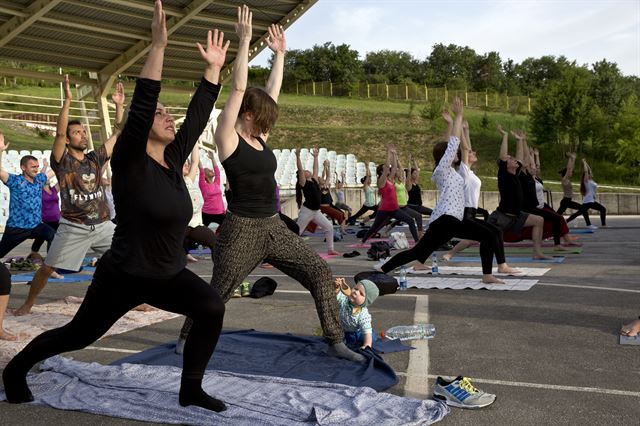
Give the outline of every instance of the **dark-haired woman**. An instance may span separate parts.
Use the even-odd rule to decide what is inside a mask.
[[[239,43],[229,96],[215,133],[215,141],[220,159],[233,192],[233,197],[227,211],[227,216],[221,226],[214,252],[214,266],[211,283],[225,302],[229,300],[233,292],[257,265],[265,261],[301,283],[312,295],[330,355],[364,363],[365,357],[348,349],[343,342],[344,334],[340,324],[339,309],[335,296],[332,274],[327,264],[300,237],[289,232],[277,213],[275,190],[276,186],[275,173],[278,162],[266,142],[278,115],[277,101],[282,83],[286,42],[282,28],[274,24],[268,28],[269,36],[266,41],[274,56],[271,73],[265,90],[257,88],[247,88],[249,48],[252,38],[251,14],[247,6],[238,8],[238,22],[236,26]],[[187,319],[182,330],[179,347],[189,331],[191,320]]]
[[[576,154],[570,152],[566,154],[568,159],[566,167],[559,171],[561,178],[561,184],[563,191],[563,197],[558,208],[557,213],[562,215],[568,207],[577,211],[582,205],[572,200],[573,194],[573,190],[571,180],[573,174],[576,156]],[[589,223],[588,214],[586,211],[583,215],[585,222]]]
[[[371,186],[371,174],[367,161],[366,166],[366,175],[360,180],[363,185],[364,201],[362,207],[353,215],[348,219],[347,224],[354,225],[359,217],[368,212],[372,210],[372,217],[377,212],[378,206],[375,199],[375,192]],[[368,220],[367,218],[365,222]]]
[[[412,248],[397,254],[380,266],[380,270],[385,273],[391,272],[396,268],[416,260],[422,263],[440,246],[454,237],[464,238],[480,242],[480,251],[483,274],[482,282],[490,284],[504,284],[492,275],[494,235],[487,228],[479,226],[471,221],[463,221],[464,213],[464,178],[452,167],[457,158],[462,129],[463,109],[462,102],[457,97],[453,104],[453,111],[457,114],[454,121],[446,110],[442,115],[449,126],[449,135],[448,142],[439,142],[434,146],[433,154],[436,165],[431,179],[436,183],[440,194],[436,205],[431,215],[430,224],[420,241]]]
[[[206,394],[201,385],[206,366],[215,348],[222,326],[224,305],[217,292],[194,273],[185,268],[186,261],[182,247],[184,231],[192,215],[190,198],[182,176],[182,166],[206,125],[220,88],[218,84],[220,69],[224,65],[227,47],[216,29],[213,39],[210,30],[206,47],[198,46],[206,65],[204,76],[189,105],[184,123],[176,134],[174,120],[158,101],[167,33],[165,17],[160,0],[156,0],[152,24],[152,41],[149,55],[137,81],[127,121],[113,151],[113,190],[118,220],[111,248],[101,258],[85,297],[74,318],[66,325],[39,335],[11,360],[4,370],[3,377],[7,401],[14,403],[28,402],[34,399],[27,385],[26,376],[35,363],[60,353],[84,348],[99,338],[121,317],[134,307],[145,302],[161,309],[182,314],[193,319],[192,333],[185,344],[179,402],[183,406],[193,405],[215,411],[225,410],[224,403]]]
[[[376,172],[378,179],[377,183],[381,200],[372,226],[362,240],[363,244],[377,232],[392,218],[408,224],[414,241],[417,242],[419,238],[415,222],[413,218],[403,211],[399,209],[396,188],[392,181],[397,173],[397,154],[394,147],[387,146],[387,158],[385,164],[381,164],[377,166]]]
[[[297,224],[299,227],[300,236],[304,232],[309,224],[313,223],[323,229],[328,252],[329,255],[338,255],[339,253],[334,250],[333,231],[332,223],[326,218],[321,210],[322,198],[320,181],[318,175],[318,150],[315,146],[312,151],[313,159],[313,173],[303,168],[300,156],[300,149],[296,150],[296,157],[298,172],[298,181],[296,184],[296,201],[299,209]],[[304,204],[302,201],[304,193]],[[344,220],[344,213],[341,218]]]
[[[583,214],[587,227],[596,227],[591,224],[588,214],[588,210],[591,209],[597,210],[600,214],[601,226],[606,227],[606,208],[596,201],[597,183],[593,180],[592,171],[585,159],[583,159],[583,172],[582,174],[580,190],[583,197],[583,203],[578,211],[571,215],[567,220],[568,223],[581,214]]]
[[[418,183],[418,181],[420,174],[420,169],[415,159],[410,153],[409,160],[409,165],[411,168],[407,170],[406,186],[408,194],[408,202],[407,206],[423,215],[431,215],[433,209],[423,206],[422,191]]]

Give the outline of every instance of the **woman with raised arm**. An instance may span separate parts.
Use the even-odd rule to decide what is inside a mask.
[[[583,203],[579,210],[570,216],[567,220],[568,223],[583,213],[585,220],[587,227],[595,228],[595,226],[591,224],[588,214],[588,210],[591,209],[597,210],[600,214],[601,224],[602,227],[606,227],[606,208],[596,201],[597,184],[593,179],[592,171],[586,160],[587,159],[582,159],[583,167],[580,190],[583,197]]]
[[[438,142],[433,149],[433,154],[436,165],[432,177],[439,191],[438,201],[430,217],[430,223],[425,233],[418,243],[411,249],[398,253],[383,264],[376,267],[386,274],[403,265],[416,261],[423,264],[434,251],[453,237],[465,238],[480,242],[480,252],[483,274],[482,282],[490,284],[503,284],[504,282],[492,275],[493,251],[495,236],[486,228],[469,221],[464,221],[464,180],[461,175],[457,173],[453,167],[454,162],[458,159],[458,151],[462,129],[463,113],[463,104],[459,98],[455,98],[453,104],[453,110],[456,116],[454,121],[446,110],[442,115],[448,126],[448,141]]]
[[[215,235],[213,231],[203,224],[202,215],[202,209],[204,202],[203,196],[199,187],[195,182],[196,176],[199,170],[202,176],[203,172],[200,163],[200,147],[196,142],[191,153],[191,160],[184,163],[183,168],[183,174],[185,183],[191,199],[192,207],[192,216],[186,229],[184,247],[188,262],[198,262],[195,258],[189,254],[189,249],[193,242],[209,248],[213,260],[213,250],[215,243]]]
[[[357,219],[367,212],[372,211],[372,215],[376,214],[378,207],[375,197],[375,192],[371,186],[372,181],[371,174],[369,166],[369,162],[365,162],[366,166],[365,165],[366,172],[365,176],[361,178],[361,182],[363,185],[364,201],[362,207],[353,215],[348,219],[347,223],[350,225],[354,225]],[[368,219],[368,218],[362,221],[365,223]]]
[[[576,153],[570,152],[566,152],[567,162],[567,166],[559,171],[561,178],[561,183],[563,191],[563,197],[559,207],[557,213],[562,215],[568,207],[575,210],[580,210],[581,206],[582,205],[572,200],[573,196],[573,189],[571,181],[575,165]],[[583,216],[586,223],[590,223],[588,216],[588,212],[584,212]]]
[[[335,297],[332,274],[327,264],[298,236],[288,231],[277,213],[275,192],[276,186],[275,174],[277,161],[266,141],[276,121],[278,113],[277,101],[282,81],[286,40],[281,26],[273,25],[268,28],[269,36],[266,42],[273,53],[272,69],[265,89],[247,87],[249,49],[252,37],[252,16],[247,6],[238,8],[238,22],[236,26],[239,42],[229,97],[222,112],[215,134],[215,140],[220,158],[233,192],[233,197],[228,207],[227,217],[221,226],[214,252],[214,266],[211,284],[226,303],[233,292],[256,266],[265,261],[297,280],[312,293],[325,338],[329,344],[329,355],[364,363],[365,357],[348,349],[343,342],[344,334],[340,325],[338,304]],[[181,333],[181,342],[189,331],[191,321],[188,319]]]
[[[217,292],[194,273],[185,268],[186,262],[182,246],[184,231],[192,215],[190,198],[182,176],[182,165],[206,125],[220,88],[218,81],[228,45],[223,43],[223,33],[209,31],[207,46],[197,45],[206,65],[204,76],[189,105],[184,123],[176,134],[173,118],[158,101],[167,35],[165,17],[160,0],[156,0],[152,24],[152,39],[149,54],[137,80],[128,118],[113,152],[113,189],[118,220],[111,249],[102,256],[82,304],[71,322],[60,328],[48,331],[37,337],[10,361],[2,373],[8,402],[17,403],[32,401],[33,397],[27,385],[26,375],[35,363],[60,353],[84,348],[99,338],[122,316],[137,305],[145,302],[161,309],[182,314],[193,319],[193,329],[185,346],[179,402],[182,406],[193,405],[215,411],[225,410],[224,403],[206,394],[201,385],[206,366],[215,348],[222,325],[224,305]]]
[[[397,163],[396,168],[396,174],[394,184],[396,191],[396,195],[398,202],[398,206],[401,211],[405,213],[413,219],[417,225],[418,235],[421,236],[423,232],[423,225],[422,214],[415,210],[408,207],[408,190],[407,185],[408,177],[400,162],[399,155],[395,158]]]
[[[308,225],[312,222],[323,230],[329,256],[340,254],[334,250],[333,231],[333,225],[324,215],[321,211],[322,199],[320,180],[318,173],[318,150],[315,146],[312,151],[313,161],[313,173],[303,168],[300,156],[300,150],[296,149],[296,156],[298,175],[298,181],[296,185],[296,201],[299,209],[299,213],[297,221],[300,235],[306,230]],[[303,193],[304,195],[304,204],[303,201]]]
[[[213,150],[207,149],[209,157],[212,163],[212,169],[204,168],[200,164],[199,186],[204,202],[202,209],[202,221],[204,225],[208,227],[210,223],[214,222],[220,225],[226,216],[226,211],[222,195],[221,180],[221,175]]]
[[[322,177],[320,180],[320,211],[339,224],[342,234],[346,234],[346,217],[345,213],[333,204],[333,198],[331,194],[331,173],[329,160],[325,160],[323,164],[323,170]]]
[[[494,251],[499,273],[515,274],[521,271],[510,267],[506,262],[503,237],[502,231],[497,227],[483,220],[478,220],[476,217],[482,182],[475,174],[472,169],[477,161],[477,156],[476,152],[472,150],[468,121],[464,121],[461,136],[461,160],[458,167],[458,172],[464,180],[464,201],[465,205],[463,222],[471,222],[476,226],[483,227],[493,235]],[[477,241],[471,240],[464,240],[456,244],[453,249],[443,255],[443,259],[447,261],[451,259],[457,253],[465,249]]]
[[[418,234],[414,219],[403,211],[399,209],[398,200],[396,192],[396,188],[393,182],[397,172],[397,154],[394,147],[387,146],[387,153],[386,162],[377,166],[376,171],[378,179],[377,184],[381,200],[375,218],[374,222],[361,241],[364,243],[377,232],[392,218],[408,224],[415,243],[419,240]]]
[[[337,201],[334,203],[334,207],[347,212],[349,218],[351,217],[352,211],[351,207],[346,204],[346,199],[345,194],[344,187],[346,176],[344,171],[339,178],[336,172],[336,181],[335,188]]]
[[[408,171],[406,181],[406,187],[408,194],[408,207],[416,211],[422,215],[431,215],[433,209],[423,206],[422,191],[418,183],[420,173],[420,169],[414,157],[410,153],[409,160],[409,166],[411,167]]]

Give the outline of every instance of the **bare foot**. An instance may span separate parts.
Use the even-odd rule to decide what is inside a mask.
[[[54,279],[64,279],[64,276],[63,276],[58,273],[54,271],[54,273],[53,271],[50,277]]]
[[[64,298],[64,302],[67,304],[80,304],[83,302],[83,298],[81,297],[71,296],[67,296]]]
[[[413,269],[416,270],[431,270],[431,267],[429,266],[427,266],[421,263],[416,262],[413,266]]]
[[[330,250],[332,251],[328,251],[328,255],[336,255],[334,256],[340,255],[340,253],[334,250]]]
[[[453,255],[448,252],[442,255],[442,259],[446,262],[450,261],[452,259]]]
[[[561,245],[555,245],[554,247],[554,251],[567,251],[567,249]]]
[[[3,329],[0,329],[0,340],[11,341],[15,341],[19,340],[17,335],[15,335]]]
[[[537,253],[533,255],[532,258],[536,260],[552,260],[553,258],[554,257],[544,255],[543,253]]]
[[[198,262],[198,259],[197,259],[193,256],[191,254],[187,254],[186,257],[187,261],[191,263],[195,263]]]
[[[31,310],[32,306],[24,305],[13,311],[13,315],[16,316],[23,316],[31,313]]]
[[[621,329],[620,334],[624,336],[628,336],[632,337],[637,336],[640,332],[640,319],[637,319],[628,324],[624,325]]]
[[[483,275],[482,282],[486,284],[505,284],[504,281],[498,279],[494,276],[490,274],[488,275]]]
[[[515,268],[510,267],[507,265],[498,265],[497,271],[500,273],[507,274],[511,274],[509,275],[516,274],[521,274],[521,271]]]
[[[142,304],[133,308],[132,310],[135,311],[147,312],[154,311],[157,309],[147,304]]]

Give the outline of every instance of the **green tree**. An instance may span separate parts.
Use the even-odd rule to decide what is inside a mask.
[[[463,47],[452,44],[446,46],[440,43],[433,46],[432,51],[425,64],[429,68],[428,75],[431,80],[426,83],[437,86],[442,86],[446,85],[453,89],[464,89],[471,81],[475,64],[477,60],[477,55],[475,51],[467,46]]]
[[[380,51],[367,53],[363,65],[364,72],[368,80],[377,82],[381,80],[391,84],[397,84],[413,82],[417,81],[418,71],[417,73],[418,63],[411,54],[402,51],[382,50]]]
[[[618,163],[626,165],[632,170],[636,171],[636,178],[640,180],[640,106],[638,103],[638,99],[635,95],[631,95],[621,103],[620,110],[613,128],[613,136],[616,143],[616,159]]]
[[[473,89],[478,91],[487,89],[500,92],[505,90],[505,77],[502,65],[502,61],[498,52],[490,52],[482,56],[478,56],[475,63],[471,82]]]
[[[616,115],[619,109],[623,99],[623,77],[617,65],[617,64],[603,60],[592,65],[594,78],[591,88],[590,94],[601,109],[607,114]]]

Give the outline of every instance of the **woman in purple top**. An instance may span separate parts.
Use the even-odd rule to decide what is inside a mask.
[[[44,185],[42,193],[42,222],[57,230],[59,225],[60,215],[61,217],[60,211],[58,191],[58,185],[51,186],[51,182],[49,179],[45,185]],[[36,238],[33,243],[31,249],[32,254],[38,253],[45,240],[42,238]],[[49,248],[49,243],[47,243],[47,251]]]

